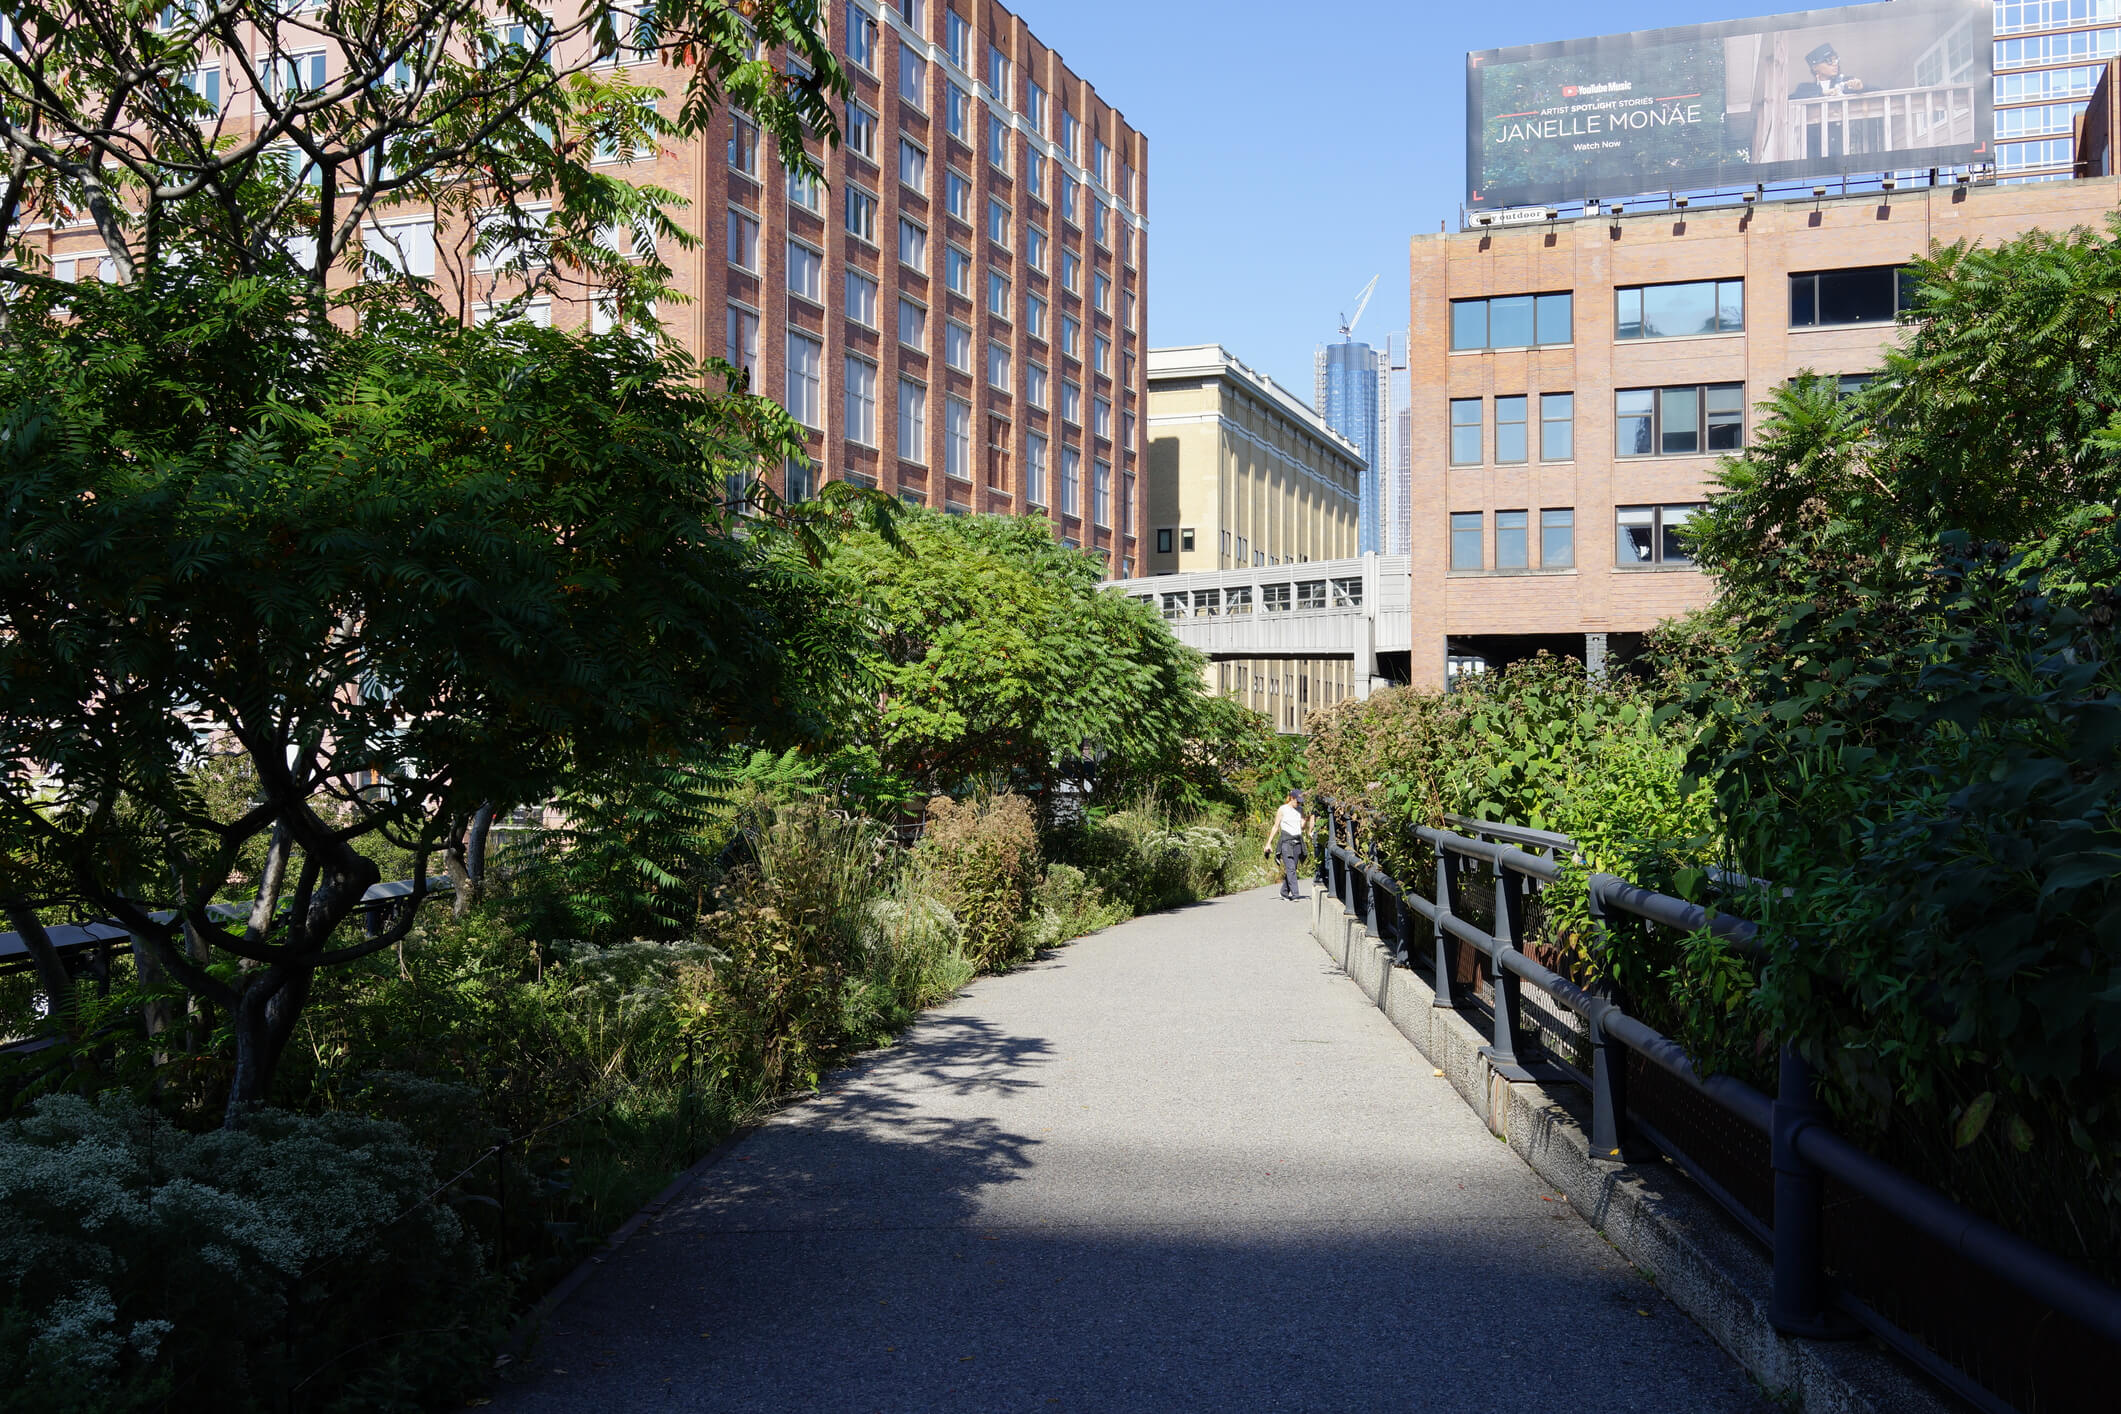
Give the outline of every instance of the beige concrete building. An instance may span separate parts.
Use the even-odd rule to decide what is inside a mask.
[[[1146,577],[1210,570],[1235,570],[1345,559],[1356,554],[1362,457],[1356,447],[1286,389],[1215,345],[1152,349],[1147,356],[1148,447]],[[1354,691],[1354,665],[1346,658],[1272,656],[1214,660],[1206,679],[1217,694],[1236,697],[1270,717],[1282,731],[1298,731],[1310,709],[1341,700]],[[1291,583],[1260,589],[1283,599],[1258,603],[1261,615],[1292,607]],[[1240,608],[1233,589],[1227,606],[1217,589],[1214,613],[1252,613],[1254,590],[1247,588]],[[1166,615],[1210,612],[1201,594],[1188,593],[1181,606],[1164,605]],[[1328,583],[1321,578],[1316,587],[1322,603]]]
[[[2121,197],[2116,177],[2019,185],[1954,184],[1830,199],[1632,213],[1416,237],[1411,241],[1412,683],[1436,689],[1458,668],[1506,662],[1544,648],[1597,663],[1664,619],[1705,604],[1711,589],[1675,533],[1711,490],[1720,458],[1746,444],[1770,388],[1805,370],[1857,379],[1879,369],[1881,349],[1898,336],[1899,266],[1937,243],[2002,240],[2031,229],[2100,228]]]
[[[1353,444],[1330,428],[1309,405],[1216,345],[1153,349],[1148,354],[1148,542],[1144,564],[1147,575],[1343,558],[1356,554],[1361,458]]]

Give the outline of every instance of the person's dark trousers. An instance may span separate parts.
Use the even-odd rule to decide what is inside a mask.
[[[1301,841],[1285,839],[1278,844],[1278,852],[1285,871],[1285,880],[1280,896],[1286,899],[1299,900],[1304,897],[1300,889],[1298,872],[1303,845]]]

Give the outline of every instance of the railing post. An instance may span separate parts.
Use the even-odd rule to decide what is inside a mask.
[[[1436,871],[1436,898],[1437,916],[1433,924],[1434,942],[1434,985],[1433,1008],[1447,1009],[1452,1006],[1450,955],[1450,938],[1444,922],[1452,916],[1451,887],[1451,872],[1454,866],[1451,853],[1438,844]]]
[[[1821,1108],[1813,1093],[1811,1070],[1795,1048],[1786,1044],[1780,1052],[1777,1095],[1772,1109],[1773,1225],[1773,1271],[1769,1318],[1774,1328],[1788,1334],[1818,1336],[1837,1332],[1823,1305],[1823,1270],[1821,1246],[1822,1175],[1797,1152],[1796,1139],[1803,1128],[1820,1120]]]
[[[1516,951],[1514,944],[1520,932],[1523,909],[1522,877],[1495,863],[1495,949],[1491,957],[1493,1008],[1492,1043],[1483,1050],[1495,1068],[1513,1079],[1529,1079],[1517,1057],[1518,1015],[1521,1002],[1521,980],[1505,966],[1504,955]]]
[[[1592,1122],[1588,1156],[1595,1162],[1624,1162],[1622,1137],[1626,1120],[1627,1092],[1626,1057],[1624,1051],[1606,1035],[1604,1025],[1605,1009],[1597,1009],[1589,1018],[1591,1074]],[[1603,907],[1594,889],[1588,903],[1594,927],[1604,931]],[[1603,985],[1593,992],[1605,992]]]

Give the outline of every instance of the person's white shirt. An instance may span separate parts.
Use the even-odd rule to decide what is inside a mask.
[[[1303,813],[1294,802],[1284,802],[1277,813],[1276,823],[1279,833],[1286,837],[1300,837],[1303,833]]]

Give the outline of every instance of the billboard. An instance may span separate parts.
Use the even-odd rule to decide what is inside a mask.
[[[1750,184],[1819,176],[1981,163],[1992,161],[1991,5],[1988,0],[1889,0],[1877,3],[1469,53],[1467,80],[1468,206],[1486,208]]]

